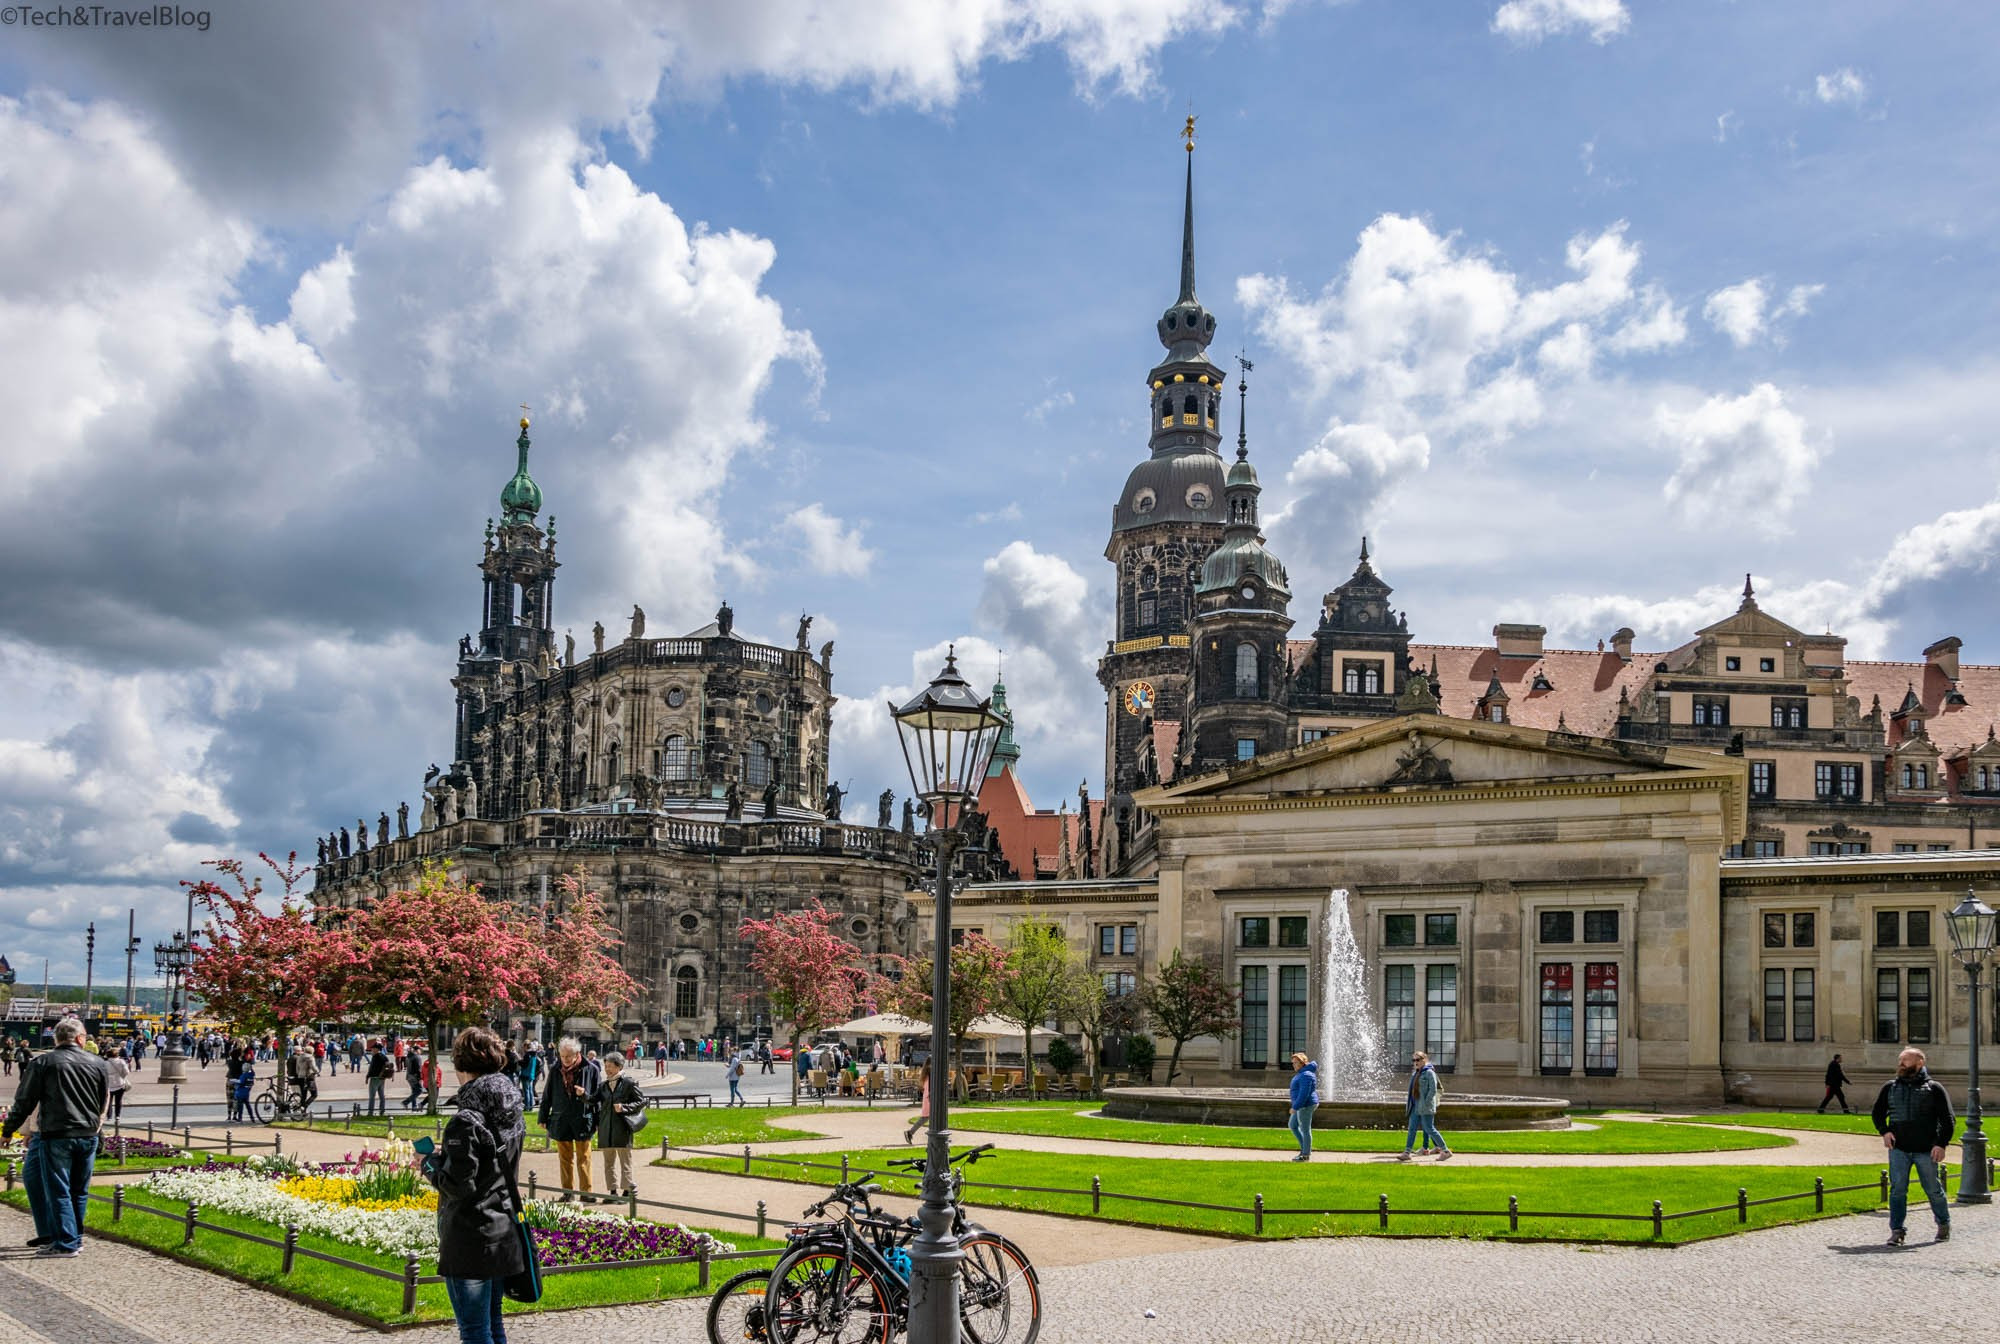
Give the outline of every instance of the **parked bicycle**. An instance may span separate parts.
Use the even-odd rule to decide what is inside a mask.
[[[268,1125],[275,1119],[287,1120],[307,1118],[311,1105],[304,1087],[294,1082],[274,1078],[266,1084],[263,1090],[250,1099],[249,1106],[250,1117],[255,1123]]]
[[[909,1246],[920,1228],[916,1218],[899,1218],[876,1210],[871,1197],[881,1191],[868,1175],[842,1185],[806,1211],[815,1220],[838,1208],[828,1221],[795,1225],[787,1230],[788,1247],[771,1270],[749,1270],[726,1281],[711,1300],[707,1321],[710,1344],[886,1344],[907,1329],[911,1265]],[[949,1178],[955,1229],[964,1258],[960,1270],[961,1335],[972,1344],[1033,1344],[1040,1330],[1039,1279],[1025,1254],[1013,1242],[968,1219],[956,1197],[963,1182],[963,1168],[994,1148],[988,1143],[953,1156]],[[927,1159],[915,1158],[890,1164],[923,1176]]]

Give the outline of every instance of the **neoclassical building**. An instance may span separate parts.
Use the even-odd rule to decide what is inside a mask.
[[[1083,861],[1014,868],[1020,880],[972,885],[958,899],[954,924],[998,936],[1020,918],[1059,923],[1110,992],[1127,992],[1177,950],[1211,963],[1241,995],[1238,1030],[1190,1050],[1199,1078],[1270,1083],[1292,1049],[1316,1050],[1330,918],[1343,911],[1365,963],[1372,1014],[1389,1058],[1423,1047],[1472,1087],[1615,1101],[1813,1100],[1828,1057],[1838,1049],[1855,1078],[1884,1076],[1905,1044],[1922,1045],[1946,1077],[1962,1068],[1974,1015],[1942,919],[1970,886],[2000,904],[2000,666],[1962,661],[1959,637],[1940,637],[1911,662],[1850,661],[1840,635],[1806,633],[1762,608],[1747,577],[1738,610],[1661,653],[1636,650],[1631,629],[1612,630],[1592,649],[1547,648],[1543,626],[1502,622],[1487,646],[1422,644],[1363,539],[1355,569],[1294,622],[1298,578],[1266,544],[1239,377],[1235,460],[1222,458],[1223,371],[1206,358],[1216,321],[1196,297],[1191,160],[1177,296],[1155,326],[1167,356],[1147,373],[1149,444],[1114,502],[1106,557],[1114,567],[1113,623],[1098,673],[1106,694],[1104,795],[1070,819],[1031,813],[1019,787],[989,787],[981,797],[997,828],[1057,820],[1059,838],[1093,837]],[[1982,1040],[2000,1027],[1989,1003]]]
[[[489,520],[479,566],[483,581],[480,630],[460,641],[452,765],[426,775],[417,818],[404,805],[322,840],[313,897],[321,904],[350,905],[409,882],[422,862],[443,858],[494,896],[535,906],[558,898],[557,877],[576,872],[605,896],[624,939],[624,968],[647,989],[644,1000],[624,1007],[617,1030],[692,1037],[716,1033],[742,1039],[774,1026],[738,934],[743,921],[819,900],[842,915],[842,935],[880,959],[903,953],[913,928],[905,891],[931,865],[927,841],[878,798],[863,825],[847,819],[827,767],[833,646],[808,647],[810,619],[802,617],[790,648],[746,636],[727,603],[700,629],[665,637],[647,633],[643,611],[634,606],[623,637],[612,643],[598,622],[586,651],[555,635],[556,520],[541,526],[542,492],[530,474],[528,423],[521,421],[516,472],[502,490],[498,523]]]

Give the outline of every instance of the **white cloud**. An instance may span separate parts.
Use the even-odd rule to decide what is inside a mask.
[[[1026,419],[1038,425],[1045,423],[1051,412],[1074,405],[1075,397],[1069,390],[1052,392],[1024,413]]]
[[[1825,284],[1800,284],[1792,287],[1781,304],[1774,311],[1774,316],[1804,316],[1809,310],[1811,302],[1824,292]]]
[[[1656,285],[1643,286],[1639,296],[1639,309],[1604,342],[1610,350],[1620,353],[1654,351],[1677,345],[1686,340],[1687,332],[1684,309],[1674,304],[1670,296]]]
[[[1716,128],[1714,138],[1717,143],[1726,143],[1740,124],[1740,117],[1732,110],[1726,110],[1716,117]]]
[[[1379,425],[1334,421],[1315,445],[1299,455],[1287,471],[1282,490],[1270,492],[1284,502],[1267,519],[1274,550],[1293,564],[1322,571],[1334,569],[1352,555],[1371,514],[1398,482],[1423,471],[1430,464],[1431,444],[1423,433],[1395,434]]]
[[[1780,530],[1794,505],[1811,485],[1811,471],[1821,452],[1810,440],[1804,418],[1784,404],[1783,394],[1771,383],[1760,383],[1740,397],[1713,396],[1691,411],[1677,412],[1663,405],[1656,409],[1654,419],[1657,438],[1676,453],[1679,463],[1663,491],[1687,518],[1747,523],[1764,531]]]
[[[1775,306],[1765,278],[1754,277],[1711,293],[1704,304],[1703,315],[1716,330],[1724,334],[1740,349],[1767,337],[1782,346],[1784,334],[1779,329],[1780,320],[1806,315],[1814,299],[1825,291],[1823,284],[1801,284],[1792,286]]]
[[[816,502],[789,513],[783,525],[795,533],[808,565],[819,573],[856,578],[866,577],[877,554],[864,545],[860,526],[848,527]]]
[[[1836,104],[1859,105],[1867,98],[1867,84],[1863,77],[1850,67],[1843,67],[1832,72],[1815,76],[1815,95],[1822,104]]]
[[[1626,31],[1631,18],[1622,0],[1507,0],[1495,13],[1491,26],[1493,31],[1525,45],[1535,44],[1549,37],[1582,30],[1594,42],[1601,44]]]

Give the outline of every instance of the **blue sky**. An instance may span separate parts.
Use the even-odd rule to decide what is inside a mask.
[[[983,678],[1004,646],[1030,790],[1046,803],[1100,780],[1102,704],[1090,669],[1110,626],[1104,535],[1125,472],[1145,454],[1142,376],[1160,355],[1151,326],[1176,289],[1184,112],[1195,110],[1199,292],[1221,321],[1213,354],[1254,359],[1249,436],[1302,634],[1366,531],[1419,640],[1482,643],[1497,620],[1537,620],[1570,645],[1631,625],[1657,649],[1730,609],[1748,569],[1767,611],[1849,635],[1851,657],[1904,657],[1955,633],[1973,662],[1998,662],[1992,564],[2000,539],[1994,360],[1997,107],[1986,66],[2000,29],[1991,7],[1584,0],[1177,5],[1156,0],[848,4],[214,7],[210,32],[0,32],[0,350],[15,375],[4,465],[18,492],[0,618],[0,951],[79,963],[82,923],[114,924],[131,904],[162,934],[202,856],[285,848],[395,804],[448,749],[451,647],[476,617],[478,536],[511,469],[514,404],[536,406],[534,471],[561,526],[558,625],[616,628],[635,600],[656,630],[699,626],[726,595],[746,629],[785,639],[803,609],[837,642],[836,774],[864,797],[899,783],[880,703],[930,675],[950,639]]]

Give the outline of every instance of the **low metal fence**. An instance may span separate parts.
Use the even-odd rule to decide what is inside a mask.
[[[1090,1199],[1092,1215],[1102,1216],[1106,1201],[1185,1208],[1244,1215],[1254,1235],[1263,1235],[1267,1218],[1314,1217],[1374,1218],[1380,1231],[1391,1231],[1392,1219],[1489,1219],[1506,1222],[1509,1232],[1520,1232],[1523,1220],[1631,1222],[1651,1223],[1651,1237],[1664,1237],[1666,1223],[1733,1212],[1740,1224],[1748,1224],[1750,1208],[1812,1199],[1815,1213],[1825,1213],[1827,1196],[1872,1190],[1880,1203],[1889,1198],[1889,1172],[1880,1168],[1876,1181],[1832,1187],[1816,1175],[1811,1189],[1752,1199],[1747,1188],[1739,1187],[1733,1203],[1669,1212],[1657,1198],[1646,1212],[1610,1212],[1522,1208],[1519,1197],[1510,1195],[1505,1209],[1410,1208],[1393,1206],[1387,1193],[1379,1194],[1371,1207],[1273,1207],[1260,1192],[1252,1195],[1248,1204],[1231,1204],[1127,1193],[1105,1189],[1101,1177],[1093,1175],[1088,1189],[964,1181],[961,1191],[983,1190],[1060,1195]],[[838,1164],[816,1162],[793,1156],[758,1155],[746,1144],[740,1153],[673,1145],[662,1139],[661,1159],[677,1154],[741,1161],[741,1175],[753,1176],[755,1163],[839,1173],[843,1182],[851,1180],[851,1159],[843,1153]],[[875,1173],[869,1179],[878,1182],[900,1181],[910,1185],[912,1197],[919,1192],[921,1177]],[[1939,1163],[1939,1180],[1947,1180],[1947,1164]],[[1989,1158],[1989,1179],[1995,1163]]]

